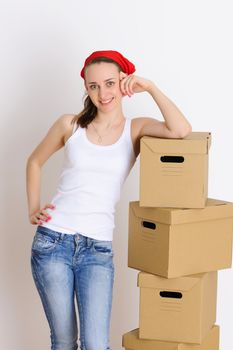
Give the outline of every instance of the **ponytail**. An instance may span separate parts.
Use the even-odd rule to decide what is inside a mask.
[[[84,101],[84,108],[79,114],[75,115],[72,121],[72,123],[77,123],[77,126],[79,126],[83,128],[86,128],[88,124],[90,124],[92,121],[96,116],[97,112],[97,108],[92,102],[89,96],[87,96]]]

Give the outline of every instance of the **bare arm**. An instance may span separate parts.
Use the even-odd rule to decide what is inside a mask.
[[[145,135],[158,137],[171,138],[182,138],[186,136],[190,133],[192,129],[190,124],[182,113],[176,105],[151,81],[143,78],[132,75],[133,76],[126,76],[122,79],[121,84],[121,88],[124,95],[132,96],[135,93],[143,92],[147,92],[150,94],[160,110],[164,119],[162,122],[157,120],[153,118],[138,118],[137,125],[139,132],[140,137]]]
[[[49,130],[47,134],[41,142],[35,149],[29,157],[27,161],[26,170],[26,187],[27,193],[28,207],[29,219],[32,224],[40,224],[43,220],[45,221],[50,218],[46,211],[47,208],[53,208],[52,204],[47,204],[45,207],[41,208],[40,199],[41,177],[41,169],[44,164],[49,158],[53,154],[57,151],[64,146],[64,141],[67,134],[72,128],[70,122],[73,116],[62,116],[55,122]]]

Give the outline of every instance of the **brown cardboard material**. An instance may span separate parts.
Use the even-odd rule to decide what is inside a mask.
[[[208,193],[208,155],[211,142],[211,133],[207,132],[194,132],[184,139],[165,139],[146,136],[142,137],[140,141],[140,206],[145,207],[165,207],[188,208],[204,208]]]
[[[210,331],[205,338],[201,344],[193,344],[169,342],[164,342],[156,340],[147,340],[139,339],[139,329],[133,330],[123,335],[122,342],[122,346],[127,350],[219,350],[219,333],[220,331],[219,326],[215,325]]]
[[[216,319],[217,287],[217,271],[207,273],[192,275],[184,277],[169,279],[142,272],[138,273],[138,285],[140,289],[139,326],[139,338],[146,339],[150,339],[166,341],[201,344],[203,340],[215,323]]]
[[[233,203],[212,199],[208,199],[206,207],[202,209],[153,208],[146,208],[140,207],[138,201],[130,202],[129,209],[128,261],[128,266],[139,270],[169,278],[171,278],[210,271],[214,271],[231,267],[232,259],[233,208]]]

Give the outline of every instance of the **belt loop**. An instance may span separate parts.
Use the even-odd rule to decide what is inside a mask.
[[[59,240],[60,241],[64,239],[64,233],[59,233],[58,241]]]
[[[92,238],[88,237],[85,239],[87,240],[86,243],[87,247],[90,248],[92,244],[93,241]]]
[[[74,234],[74,240],[77,246],[79,239],[80,241],[79,233],[75,233],[77,234]]]

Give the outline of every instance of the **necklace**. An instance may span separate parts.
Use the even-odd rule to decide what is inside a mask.
[[[108,135],[108,134],[103,135],[101,136],[97,130],[93,122],[91,123],[94,129],[94,130],[96,133],[98,137],[98,143],[102,143],[103,136],[104,137]],[[108,130],[111,126],[111,124],[110,124],[107,129]]]
[[[98,137],[98,143],[102,143],[102,138],[105,136],[107,135],[105,135],[101,136],[98,132],[95,126],[94,127],[94,123],[91,123],[94,129],[94,130],[96,133]]]

